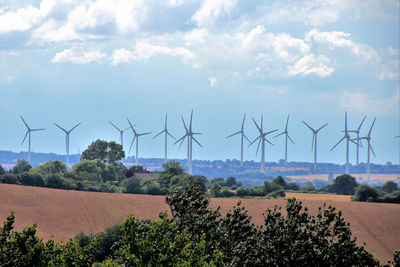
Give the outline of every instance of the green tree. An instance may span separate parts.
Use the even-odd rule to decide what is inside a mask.
[[[5,171],[1,164],[0,165],[0,176],[4,174],[5,172]]]
[[[82,160],[92,160],[99,159],[109,163],[114,163],[120,160],[125,157],[125,153],[122,148],[122,146],[118,144],[113,141],[109,142],[101,140],[97,140],[93,142],[92,142],[86,150],[82,152],[81,159]]]
[[[364,184],[357,186],[354,199],[357,201],[361,201],[365,202],[366,201],[370,201],[374,202],[378,199],[379,195],[379,191],[375,188],[371,186]]]
[[[48,176],[48,175],[60,173],[61,174],[65,174],[67,171],[67,166],[63,162],[56,160],[58,161],[50,161],[43,164],[39,165],[34,168],[30,170],[31,173],[40,175],[44,177]]]
[[[353,177],[347,174],[343,174],[336,177],[333,182],[333,189],[336,194],[349,195],[354,195],[355,191],[355,189],[357,186],[356,179]]]
[[[20,174],[25,172],[29,172],[29,171],[32,167],[30,166],[28,161],[24,160],[22,160],[18,159],[17,164],[13,167],[12,172],[15,174]]]
[[[220,197],[222,196],[221,192],[221,188],[220,184],[216,183],[214,184],[212,184],[210,192],[212,196],[216,197]]]
[[[283,177],[281,176],[277,176],[279,177],[274,178],[271,183],[271,184],[275,184],[279,186],[283,189],[286,189],[287,188],[287,184]]]
[[[396,183],[392,181],[388,181],[382,186],[382,190],[386,193],[389,194],[395,191],[399,190],[398,187],[397,183]]]
[[[124,192],[126,193],[137,194],[142,193],[142,190],[139,179],[135,177],[131,177],[123,181],[122,186],[123,188],[124,186]]]
[[[235,184],[236,186],[236,179],[233,177],[228,177],[225,182],[225,186],[230,187],[234,186]]]
[[[179,162],[170,161],[165,163],[162,166],[164,170],[160,173],[160,175],[158,179],[158,183],[160,184],[161,188],[169,189],[170,188],[172,184],[171,182],[173,177],[175,177],[179,179],[185,174],[184,170],[180,164],[179,163]]]

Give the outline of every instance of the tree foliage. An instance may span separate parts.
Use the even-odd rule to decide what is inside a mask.
[[[109,142],[101,140],[97,140],[93,142],[92,142],[86,150],[82,152],[81,159],[82,160],[93,160],[97,159],[110,163],[114,163],[124,158],[125,157],[125,153],[123,150],[121,145],[116,143],[113,141]]]
[[[32,168],[29,164],[29,162],[25,160],[20,160],[20,158],[17,162],[17,163],[13,168],[12,170],[13,174],[19,174],[27,172]]]
[[[347,174],[343,174],[336,177],[333,182],[333,189],[336,194],[349,195],[354,195],[355,191],[355,189],[357,186],[356,179],[353,177]]]

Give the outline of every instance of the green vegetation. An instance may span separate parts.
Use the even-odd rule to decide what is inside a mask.
[[[166,198],[171,214],[170,219],[166,213],[161,213],[159,221],[139,220],[130,215],[122,225],[117,225],[97,235],[87,235],[81,233],[64,245],[51,241],[45,242],[36,237],[36,226],[26,228],[22,233],[11,230],[15,217],[12,213],[0,231],[0,266],[43,266],[47,265],[76,266],[90,266],[96,262],[102,266],[258,266],[379,266],[379,262],[362,246],[357,245],[348,224],[344,220],[341,213],[331,206],[320,207],[317,216],[311,216],[301,202],[291,199],[287,201],[286,211],[287,215],[283,216],[280,208],[268,209],[264,216],[264,225],[260,227],[254,225],[246,210],[240,203],[225,215],[221,216],[219,209],[214,210],[209,207],[210,200],[202,193],[201,186],[192,178],[183,186],[177,186]],[[395,252],[392,265],[399,264],[399,252]]]
[[[353,201],[371,202],[394,203],[400,203],[400,190],[398,190],[397,184],[391,181],[387,181],[383,186],[370,186],[365,184],[359,185],[356,189],[355,195],[352,198]]]

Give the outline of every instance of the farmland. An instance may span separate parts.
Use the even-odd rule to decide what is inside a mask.
[[[36,222],[38,226],[38,235],[46,239],[54,235],[55,240],[66,240],[81,231],[88,233],[98,232],[118,222],[122,222],[128,215],[133,213],[137,218],[142,219],[146,218],[157,219],[159,212],[169,210],[165,202],[165,197],[161,196],[115,194],[60,190],[34,187],[0,184],[0,220],[4,221],[11,210],[15,211],[16,217],[16,227],[19,231],[25,226],[31,225]],[[366,242],[369,250],[384,263],[393,256],[393,251],[400,248],[400,205],[390,204],[347,202],[336,200],[331,200],[326,203],[335,206],[342,211],[346,220],[351,223],[351,228],[359,243]],[[253,222],[260,225],[264,222],[262,214],[266,208],[272,208],[276,205],[285,206],[286,200],[247,199],[242,199],[243,206],[247,208],[249,213],[253,218]],[[230,209],[237,203],[238,199],[229,199],[219,198],[211,200],[211,206],[215,208],[220,205],[222,213]],[[306,200],[302,203],[309,208],[310,212],[315,214],[319,206],[323,206],[324,200]]]
[[[397,181],[400,176],[400,174],[371,174],[369,179],[373,182],[374,181],[386,182],[384,181]],[[310,180],[310,181],[315,180],[324,180],[328,181],[328,174],[311,174],[309,175],[289,175],[288,177],[295,180],[299,179]],[[366,174],[360,174],[356,173],[358,174],[350,174],[354,177],[360,182],[361,181],[367,181],[367,179]],[[333,178],[339,175],[341,174],[333,174]],[[360,179],[357,178],[362,178]]]
[[[291,192],[287,192],[286,195],[287,198],[293,198],[293,197],[300,200],[309,200],[326,201],[330,201],[349,202],[351,201],[351,197],[350,195],[346,195],[326,194],[321,194],[303,193]]]

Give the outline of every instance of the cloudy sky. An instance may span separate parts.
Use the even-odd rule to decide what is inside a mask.
[[[64,153],[64,134],[53,123],[69,128],[79,122],[83,123],[71,135],[71,152],[76,153],[98,138],[108,140],[119,140],[119,133],[108,124],[107,119],[122,127],[127,127],[127,117],[134,121],[139,132],[151,131],[155,134],[162,130],[166,111],[171,133],[178,138],[185,133],[179,116],[188,118],[192,108],[194,112],[193,129],[204,133],[197,138],[205,148],[194,147],[193,157],[197,159],[216,159],[239,158],[239,137],[224,139],[228,135],[239,130],[243,114],[247,114],[245,130],[251,140],[258,135],[251,117],[259,121],[264,114],[264,130],[282,129],[289,113],[289,133],[296,144],[289,147],[289,161],[312,161],[311,144],[312,132],[303,125],[302,119],[316,128],[329,123],[319,134],[319,161],[343,163],[345,154],[345,144],[341,144],[332,152],[328,151],[343,135],[344,115],[347,110],[349,128],[357,128],[363,117],[367,117],[361,129],[362,136],[367,133],[374,117],[378,118],[372,133],[372,143],[377,156],[373,161],[378,163],[399,162],[399,141],[393,138],[400,134],[399,97],[399,17],[400,1],[382,1],[348,0],[324,1],[188,0],[34,0],[0,0],[0,150],[27,151],[27,144],[21,145],[26,129],[19,117],[21,114],[32,128],[46,127],[46,131],[32,133],[32,151]],[[139,157],[163,157],[163,140],[145,136],[140,140]],[[283,138],[271,139],[275,146],[267,146],[266,161],[277,161],[283,157]],[[185,151],[170,144],[170,157],[185,158]],[[258,160],[255,156],[256,145],[245,149],[245,159]],[[132,134],[127,132],[124,147],[128,147]],[[366,161],[366,148],[359,154],[362,161]],[[351,146],[351,162],[355,161],[354,146]]]

